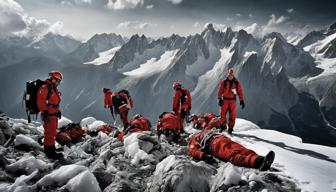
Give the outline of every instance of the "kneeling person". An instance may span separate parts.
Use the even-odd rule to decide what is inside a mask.
[[[165,135],[169,143],[173,141],[177,143],[180,136],[180,127],[181,129],[180,118],[173,112],[163,112],[159,117],[159,119],[157,123],[157,131],[159,138],[161,134]]]

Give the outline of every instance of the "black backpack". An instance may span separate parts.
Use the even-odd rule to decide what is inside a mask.
[[[122,105],[127,103],[127,100],[119,95],[122,93],[124,93],[129,99],[130,97],[130,95],[128,91],[126,90],[120,90],[116,96],[115,94],[112,98],[113,105],[116,112],[119,113],[119,107]]]
[[[37,118],[37,116],[40,111],[37,104],[37,94],[39,89],[42,85],[46,84],[45,82],[39,79],[38,79],[34,81],[27,81],[26,84],[26,90],[25,90],[23,99],[25,103],[25,106],[28,119],[28,123],[31,123],[31,120],[30,115],[36,115],[36,120]],[[51,91],[49,88],[47,99],[48,100],[50,96]]]

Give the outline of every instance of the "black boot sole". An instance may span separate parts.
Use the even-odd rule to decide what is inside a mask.
[[[265,171],[269,170],[273,162],[275,157],[275,153],[272,151],[270,151],[265,157],[264,161],[260,168],[260,171]]]

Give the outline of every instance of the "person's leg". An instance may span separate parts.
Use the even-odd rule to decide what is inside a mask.
[[[56,153],[55,148],[55,139],[57,131],[58,122],[58,118],[55,116],[50,116],[49,119],[50,119],[49,122],[44,122],[43,127],[44,125],[44,151],[48,158],[56,158],[61,157],[64,155]]]
[[[222,107],[221,108],[220,121],[220,125],[224,127],[226,127],[226,115],[228,111],[229,105],[229,104],[228,100],[224,100],[223,103]]]
[[[214,139],[213,140],[210,145],[210,150],[213,155],[219,159],[230,162],[234,165],[238,166],[254,168],[256,159],[261,156],[258,156],[254,151],[247,149],[243,146],[233,141],[226,137],[222,136],[221,136]]]
[[[229,103],[229,117],[228,130],[229,134],[230,132],[232,133],[235,123],[236,119],[236,101],[234,100],[230,100]]]
[[[128,118],[127,117],[128,113],[128,109],[127,111],[121,112],[120,113],[120,117],[123,124],[124,130],[128,127]]]

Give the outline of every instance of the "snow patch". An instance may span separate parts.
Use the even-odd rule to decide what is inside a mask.
[[[40,148],[40,145],[33,139],[25,135],[20,134],[18,135],[17,135],[14,142],[15,142],[15,146],[26,145],[26,146],[30,146],[34,148]]]
[[[90,61],[83,64],[85,64],[100,65],[108,63],[114,56],[116,53],[121,47],[122,46],[117,46],[119,47],[115,47],[109,50],[105,51],[99,53],[99,57],[95,59],[92,61]]]
[[[73,164],[71,165],[67,165],[63,166],[49,174],[40,179],[37,183],[38,186],[42,186],[46,187],[54,185],[61,186],[62,186],[66,183],[72,178],[73,178],[79,174],[87,170],[87,167],[81,165],[77,165]]]
[[[35,158],[36,157],[23,157],[18,161],[9,165],[6,167],[6,171],[8,171],[14,173],[20,171],[24,171],[24,173],[29,174],[30,174],[37,170],[41,172],[42,171],[49,170],[47,169],[51,168],[51,165],[49,165],[43,161]]]
[[[96,121],[98,121],[93,117],[85,117],[87,118],[83,118],[80,123],[80,126],[84,128],[88,128],[88,126],[92,124]]]
[[[161,56],[159,59],[155,58],[148,59],[146,63],[140,65],[140,67],[128,72],[123,73],[124,75],[133,76],[150,76],[154,74],[158,73],[165,70],[171,63],[175,57],[175,54],[179,51],[177,50],[173,50],[171,51],[167,51],[163,54]]]
[[[150,157],[146,152],[141,149],[140,149],[138,136],[143,133],[132,133],[124,139],[125,155],[130,158],[132,159],[131,162],[132,164],[137,165],[142,160],[150,159]]]
[[[63,116],[62,116],[60,120],[58,120],[58,128],[64,127],[65,126],[71,123],[73,123],[71,120]]]
[[[101,190],[98,183],[97,179],[95,177],[91,172],[87,170],[81,173],[75,177],[70,180],[66,185],[65,188],[71,192],[100,192]]]

